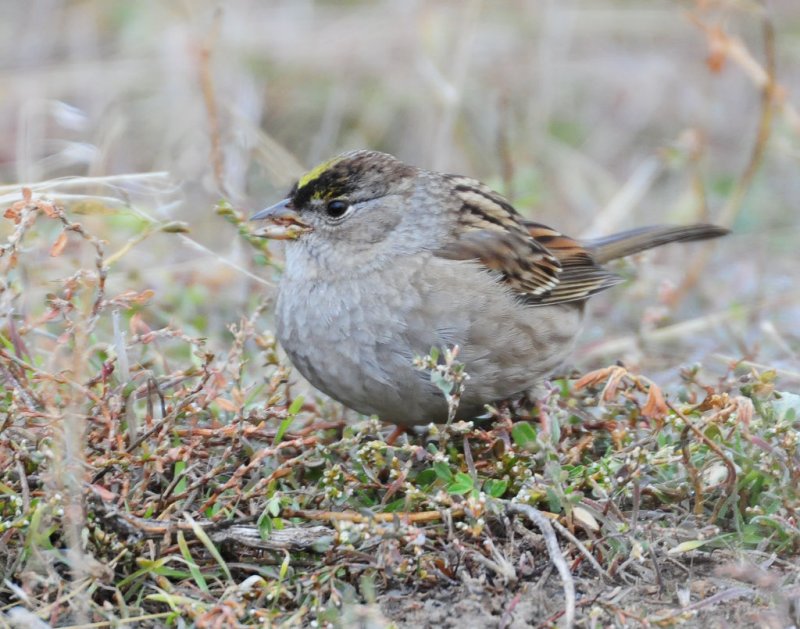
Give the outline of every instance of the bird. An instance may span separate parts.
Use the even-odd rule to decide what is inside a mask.
[[[406,428],[454,419],[443,393],[413,361],[433,350],[458,347],[458,358],[468,375],[454,418],[466,420],[485,414],[486,405],[523,395],[566,362],[581,330],[588,298],[624,280],[603,265],[607,262],[672,242],[705,240],[725,235],[730,230],[711,224],[643,227],[592,240],[579,241],[543,224],[526,219],[500,194],[474,178],[428,170],[404,163],[390,154],[369,150],[354,150],[329,159],[300,177],[283,200],[254,214],[250,220],[266,222],[254,235],[285,241],[285,260],[275,307],[276,337],[294,366],[314,387],[357,412]]]

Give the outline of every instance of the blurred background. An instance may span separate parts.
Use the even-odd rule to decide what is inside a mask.
[[[213,207],[224,198],[245,215],[277,200],[303,170],[342,150],[373,147],[421,166],[478,177],[507,195],[523,214],[577,236],[596,236],[651,223],[719,222],[732,226],[734,235],[710,245],[673,246],[624,263],[618,270],[632,281],[594,299],[593,317],[576,350],[575,364],[584,370],[620,359],[653,377],[676,378],[677,368],[700,360],[710,374],[724,373],[734,359],[776,369],[786,388],[800,383],[800,291],[797,287],[800,193],[800,3],[790,0],[761,3],[744,0],[572,0],[510,1],[382,0],[367,1],[260,0],[202,1],[30,0],[0,3],[0,196],[4,208],[21,198],[22,184],[64,203],[70,217],[107,242],[109,293],[154,290],[141,319],[153,329],[177,322],[189,334],[206,337],[212,349],[229,346],[228,324],[253,311],[278,274]],[[26,319],[42,313],[54,282],[90,265],[92,252],[72,238],[52,256],[59,226],[39,220],[27,235],[17,289],[2,292],[3,310]],[[14,231],[13,221],[2,221],[0,241]]]

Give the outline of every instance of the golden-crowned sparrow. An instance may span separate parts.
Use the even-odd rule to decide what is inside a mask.
[[[362,150],[342,154],[311,170],[296,183],[286,199],[252,217],[271,221],[255,234],[288,241],[276,308],[277,337],[297,369],[316,387],[352,409],[404,426],[447,421],[448,408],[443,395],[413,363],[415,357],[427,354],[433,347],[460,346],[459,358],[470,377],[464,389],[457,417],[466,419],[481,414],[485,405],[525,392],[565,361],[580,330],[587,298],[622,281],[602,263],[674,241],[700,240],[724,235],[728,230],[712,225],[647,227],[581,243],[546,226],[522,218],[506,199],[475,179],[418,169],[383,153]]]

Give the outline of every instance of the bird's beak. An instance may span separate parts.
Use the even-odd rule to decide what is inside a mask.
[[[253,215],[250,221],[268,219],[271,223],[252,232],[256,236],[279,240],[295,239],[305,232],[312,231],[312,227],[303,221],[295,210],[291,206],[291,199],[284,199],[274,205],[264,209]]]

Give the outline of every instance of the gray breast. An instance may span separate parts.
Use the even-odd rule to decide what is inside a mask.
[[[470,379],[466,385],[460,416],[480,414],[483,405],[525,391],[559,365],[580,327],[581,309],[573,305],[538,307],[524,306],[508,289],[476,263],[416,255],[382,270],[379,282],[375,275],[323,278],[306,273],[302,281],[288,274],[282,279],[277,307],[278,338],[297,369],[317,388],[351,408],[366,414],[376,414],[386,421],[406,425],[445,421],[447,411],[443,396],[412,363],[414,356],[427,354],[431,348],[458,345]]]

